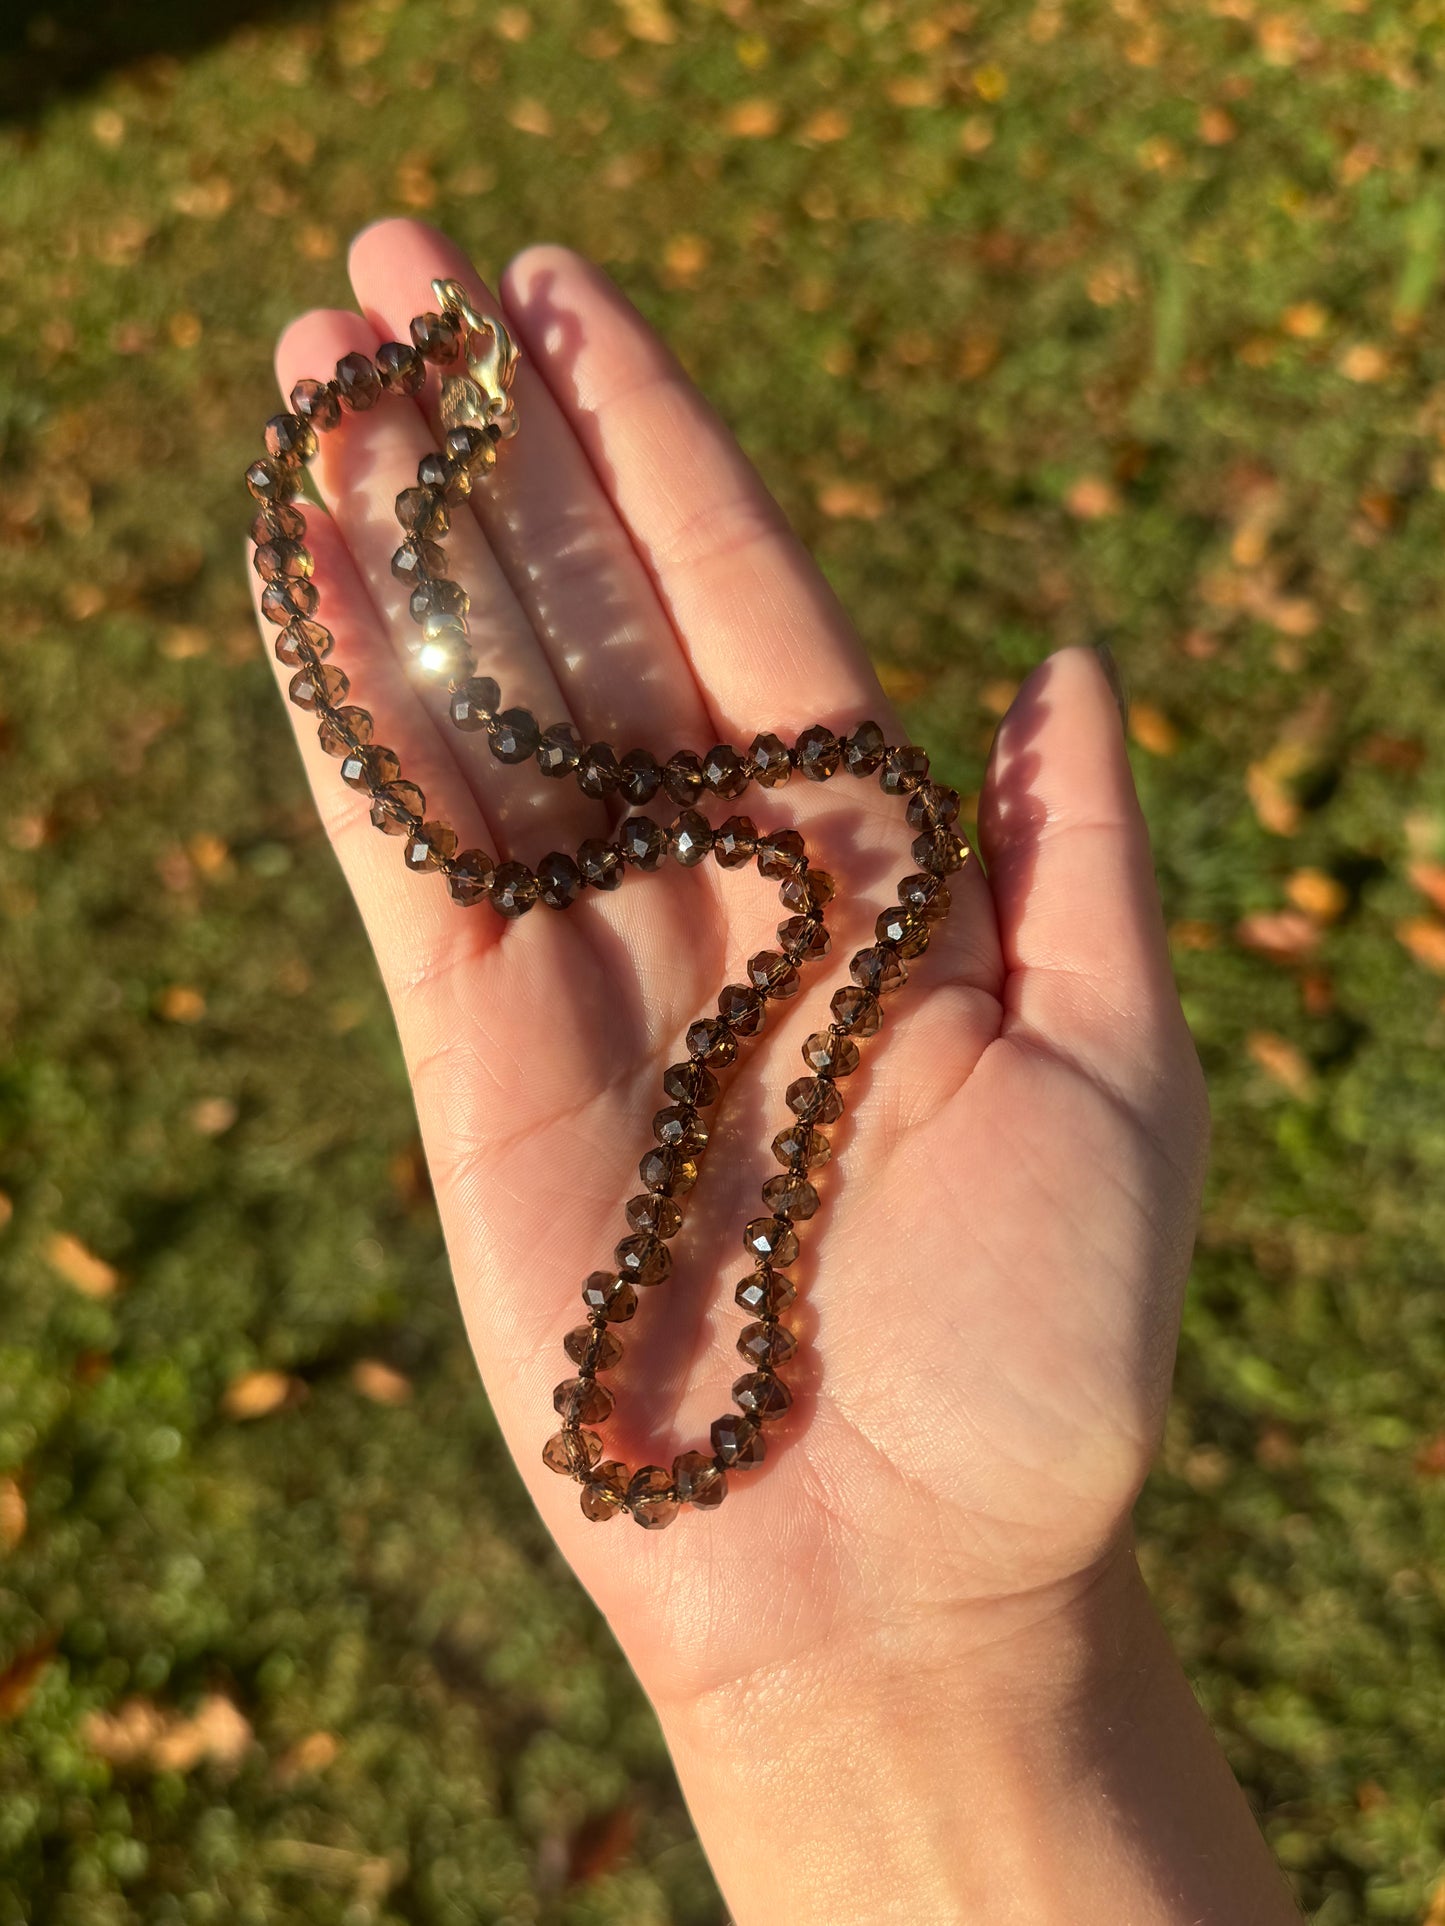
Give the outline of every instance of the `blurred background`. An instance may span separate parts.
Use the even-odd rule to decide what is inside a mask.
[[[453,230],[490,274],[531,239],[562,239],[597,257],[662,328],[741,435],[856,615],[887,687],[947,778],[976,791],[991,730],[1024,671],[1060,643],[1108,640],[1135,695],[1131,730],[1185,998],[1215,1095],[1216,1148],[1167,1444],[1140,1514],[1144,1560],[1170,1628],[1274,1846],[1321,1925],[1445,1921],[1445,711],[1439,604],[1445,579],[1445,9],[1424,0],[1044,0],[1016,6],[870,0],[361,0],[337,6],[10,0],[0,74],[0,1400],[0,1921],[717,1926],[723,1917],[646,1704],[535,1520],[496,1436],[463,1341],[391,1027],[358,924],[316,825],[246,599],[241,472],[273,407],[272,338],[305,305],[346,301],[346,239],[377,214],[409,211]]]

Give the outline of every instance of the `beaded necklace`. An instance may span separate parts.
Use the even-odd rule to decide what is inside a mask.
[[[711,1511],[726,1498],[729,1475],[764,1462],[765,1431],[793,1402],[780,1368],[795,1354],[798,1338],[782,1317],[797,1295],[787,1272],[799,1255],[797,1227],[819,1208],[813,1176],[832,1155],[827,1130],[844,1110],[839,1083],[859,1067],[859,1043],[880,1029],[883,999],[899,989],[950,904],[946,878],[967,860],[956,792],[930,782],[928,756],[917,746],[890,744],[875,721],[861,721],[844,737],[815,724],[789,745],[775,733],[760,733],[745,752],[723,744],[669,756],[582,740],[568,723],[542,728],[526,708],[503,708],[497,682],[478,673],[468,639],[468,592],[445,572],[450,512],[495,470],[499,444],[518,432],[511,392],[519,353],[500,319],[480,313],[456,281],[432,282],[437,307],[410,322],[410,340],[342,356],[330,380],[302,379],[265,430],[265,454],[245,474],[258,508],[251,527],[264,616],[279,628],[274,652],[290,668],[289,699],[316,716],[322,750],[339,760],[342,781],[369,797],[372,823],[403,842],[406,867],[443,877],[454,903],[518,919],[538,904],[557,912],[671,861],[691,869],[710,857],[725,870],[751,863],[778,885],[784,910],[775,949],[762,949],[685,1034],[685,1058],[663,1072],[667,1104],[653,1116],[653,1142],[638,1166],[643,1189],[624,1206],[630,1231],[581,1288],[586,1317],[563,1341],[575,1371],[553,1393],[561,1424],[541,1453],[548,1468],[577,1482],[584,1516],[602,1522],[624,1510],[647,1530],[669,1526],[684,1504]],[[918,872],[907,875],[831,1002],[831,1022],[801,1046],[807,1073],[785,1092],[792,1119],[771,1141],[781,1171],[762,1186],[765,1213],[747,1222],[742,1241],[754,1268],[736,1285],[735,1300],[750,1317],[737,1342],[748,1369],[731,1387],[735,1409],[711,1424],[711,1451],[685,1450],[668,1468],[607,1459],[599,1432],[615,1404],[600,1376],[616,1366],[624,1348],[615,1328],[632,1320],[643,1293],[664,1282],[710,1132],[704,1116],[720,1099],[718,1076],[762,1027],[771,1005],[799,994],[802,968],[829,952],[826,911],[836,889],[794,829],[761,831],[751,817],[734,813],[715,829],[697,806],[704,794],[734,801],[752,785],[774,790],[796,774],[819,783],[845,769],[903,800]],[[547,778],[574,781],[586,797],[631,808],[608,834],[544,856],[532,867],[466,848],[376,736],[372,714],[348,702],[350,678],[329,660],[335,638],[316,618],[319,598],[297,498],[320,436],[389,395],[418,396],[432,366],[441,370],[442,448],[421,458],[416,483],[395,499],[402,538],[390,566],[409,588],[418,672],[446,687],[451,724],[486,735],[491,753],[505,765],[534,760]],[[640,811],[662,794],[679,810],[668,823]]]

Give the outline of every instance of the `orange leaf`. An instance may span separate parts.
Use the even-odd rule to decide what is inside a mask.
[[[1323,925],[1335,922],[1347,907],[1348,895],[1343,885],[1335,878],[1320,870],[1302,869],[1293,873],[1286,882],[1286,894],[1290,902],[1314,922]]]
[[[412,1397],[412,1383],[403,1374],[380,1360],[372,1359],[359,1359],[354,1366],[351,1375],[353,1386],[370,1401],[393,1406],[406,1403]]]
[[[227,1416],[240,1420],[250,1420],[271,1414],[293,1400],[301,1388],[298,1382],[282,1372],[274,1370],[259,1370],[243,1374],[228,1387],[222,1398],[222,1409]]]
[[[18,1483],[13,1477],[0,1478],[0,1550],[11,1552],[22,1542],[27,1528],[28,1512],[25,1497]]]
[[[1408,871],[1409,880],[1418,891],[1427,897],[1435,908],[1445,914],[1445,864],[1420,858],[1411,864]]]
[[[59,1231],[51,1237],[46,1247],[46,1256],[52,1267],[70,1284],[85,1295],[98,1299],[113,1295],[121,1279],[115,1268],[94,1254],[75,1235]]]
[[[1318,943],[1320,932],[1310,919],[1297,910],[1255,912],[1243,917],[1235,927],[1236,940],[1244,947],[1275,961],[1288,963],[1300,960],[1309,954]]]
[[[839,480],[825,485],[818,492],[818,505],[825,515],[834,519],[878,520],[885,511],[884,499],[876,486],[868,482]]]
[[[0,1674],[0,1719],[12,1719],[21,1713],[31,1698],[56,1649],[57,1640],[52,1635],[17,1656]]]
[[[1251,1059],[1275,1082],[1297,1097],[1307,1096],[1314,1085],[1313,1073],[1303,1054],[1288,1040],[1274,1033],[1260,1031],[1250,1033],[1246,1041],[1246,1049]]]
[[[1414,918],[1397,925],[1396,933],[1398,940],[1420,964],[1434,972],[1445,974],[1445,924],[1430,918]]]
[[[1178,749],[1181,740],[1179,730],[1162,711],[1147,702],[1135,701],[1130,704],[1129,717],[1129,733],[1135,742],[1151,754],[1161,757],[1169,757]]]

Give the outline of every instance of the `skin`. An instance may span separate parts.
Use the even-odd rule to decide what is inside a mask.
[[[1034,671],[1000,727],[978,811],[982,856],[953,881],[954,908],[850,1080],[818,1216],[802,1230],[793,1409],[716,1513],[685,1512],[665,1533],[583,1520],[575,1487],[540,1463],[582,1277],[610,1260],[667,1063],[783,913],[755,872],[666,869],[558,915],[540,907],[518,924],[452,905],[439,879],[413,877],[292,710],[316,801],[375,948],[400,1031],[463,1310],[487,1391],[538,1508],[656,1704],[700,1833],[737,1919],[1280,1923],[1297,1917],[1150,1609],[1129,1549],[1129,1514],[1160,1438],[1207,1148],[1207,1100],[1176,994],[1113,681],[1091,651],[1064,651]],[[436,275],[456,276],[520,342],[519,434],[452,524],[450,571],[470,589],[478,667],[542,721],[660,754],[871,717],[906,742],[846,616],[736,444],[664,346],[597,268],[556,246],[528,248],[489,291],[454,244],[418,222],[384,221],[356,238],[350,266],[359,311],[312,311],[287,329],[276,353],[280,389],[406,331]],[[638,1466],[702,1444],[741,1369],[732,1286],[748,1267],[741,1244],[806,1037],[911,860],[900,801],[846,774],[742,799],[762,828],[796,825],[840,885],[831,956],[771,1018],[728,1084],[670,1278],[626,1327],[606,1452]],[[308,516],[322,609],[357,699],[463,843],[529,861],[606,829],[602,808],[448,726],[444,693],[411,677],[392,503],[438,435],[430,395],[346,419],[312,467],[331,516]]]

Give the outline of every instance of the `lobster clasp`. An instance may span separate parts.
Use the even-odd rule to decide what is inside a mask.
[[[517,421],[510,395],[520,352],[501,320],[480,313],[463,287],[456,280],[437,279],[432,282],[432,292],[440,307],[459,313],[466,329],[465,346],[467,373],[450,375],[442,382],[441,411],[444,424],[449,428],[466,423],[496,428],[504,439],[516,433]]]

